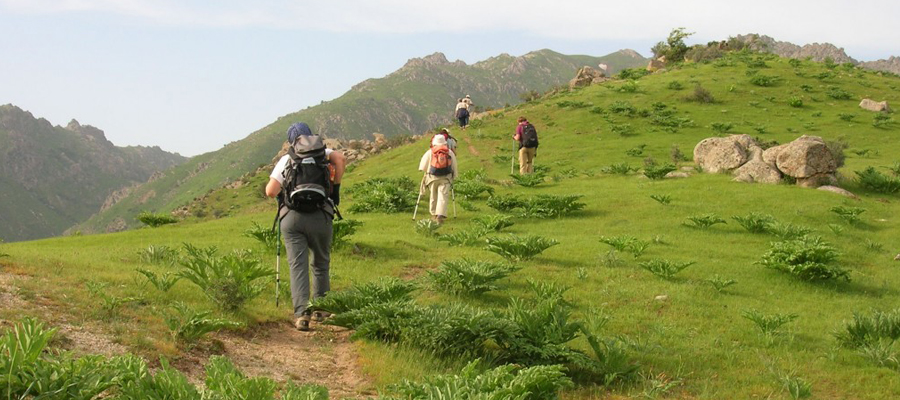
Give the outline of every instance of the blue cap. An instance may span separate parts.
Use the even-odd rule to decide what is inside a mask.
[[[302,122],[297,122],[290,126],[287,131],[287,138],[289,143],[293,143],[296,139],[298,137],[302,135],[311,136],[312,134],[310,127],[306,123]]]

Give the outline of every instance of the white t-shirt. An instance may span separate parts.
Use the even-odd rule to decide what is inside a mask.
[[[271,174],[270,173],[270,178],[277,180],[281,184],[283,185],[284,179],[284,171],[289,160],[290,156],[286,154],[276,163],[274,168]],[[334,149],[326,148],[325,151],[326,156],[326,160],[330,159],[330,156]]]

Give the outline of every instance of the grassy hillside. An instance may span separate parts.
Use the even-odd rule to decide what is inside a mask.
[[[109,142],[102,131],[94,127],[81,125],[73,120],[67,127],[53,126],[46,120],[36,118],[30,113],[12,105],[2,105],[0,109],[0,169],[0,240],[25,240],[56,235],[100,210],[108,196],[115,191],[147,180],[156,172],[184,162],[185,157],[163,151],[157,147],[118,147]]]
[[[450,63],[440,53],[421,59],[410,60],[405,67],[384,78],[366,80],[337,99],[282,117],[244,139],[230,143],[217,151],[194,157],[187,163],[166,172],[164,177],[143,185],[115,205],[80,224],[76,229],[88,233],[120,230],[141,225],[133,219],[140,211],[169,212],[214,189],[219,188],[268,163],[284,141],[284,134],[288,126],[297,121],[308,121],[316,133],[343,138],[371,138],[371,133],[378,132],[388,135],[419,134],[451,119],[457,98],[469,93],[479,107],[499,107],[520,102],[519,94],[529,90],[543,91],[569,81],[581,66],[607,62],[613,70],[643,65],[647,61],[634,52],[622,51],[601,57],[563,55],[546,49],[519,57],[499,56],[470,66],[463,63]]]
[[[582,385],[564,393],[564,398],[791,398],[790,388],[809,388],[813,399],[884,399],[900,391],[900,378],[890,361],[898,349],[887,343],[879,355],[839,345],[832,333],[842,331],[853,314],[900,308],[896,269],[898,196],[872,193],[855,182],[855,172],[871,166],[889,175],[900,155],[896,148],[900,127],[894,120],[875,128],[872,113],[857,108],[860,97],[898,102],[900,79],[854,69],[745,54],[730,56],[710,64],[694,64],[631,81],[613,81],[575,91],[560,93],[493,114],[481,125],[459,134],[461,171],[483,170],[496,195],[580,195],[585,208],[557,219],[513,218],[514,224],[502,232],[539,235],[560,242],[532,260],[516,263],[521,269],[499,283],[499,288],[479,296],[449,295],[424,287],[415,293],[418,303],[438,306],[461,303],[477,309],[504,309],[512,298],[532,298],[527,281],[550,282],[570,287],[565,295],[578,317],[602,338],[620,342],[641,371],[637,379],[608,387]],[[3,245],[5,271],[16,274],[23,297],[89,323],[102,318],[85,286],[88,281],[108,281],[111,296],[144,296],[145,303],[124,307],[105,323],[133,350],[146,355],[177,355],[158,310],[177,299],[199,308],[212,308],[190,283],[181,281],[166,295],[135,285],[134,267],[146,267],[162,273],[169,267],[142,265],[137,252],[151,245],[218,245],[221,249],[261,247],[240,234],[254,222],[268,226],[272,210],[259,211],[266,203],[251,203],[246,213],[206,222],[192,221],[156,229]],[[650,180],[637,173],[622,175],[602,172],[613,163],[640,168],[648,156],[660,163],[669,162],[675,146],[689,156],[696,142],[717,134],[712,125],[731,124],[731,131],[785,144],[804,133],[847,142],[841,185],[862,197],[857,201],[827,192],[791,186],[735,183],[727,174],[697,174],[681,179]],[[446,242],[418,234],[409,214],[353,213],[348,210],[361,199],[347,194],[344,216],[364,223],[346,246],[332,256],[333,288],[340,290],[385,276],[419,279],[445,261],[463,257],[500,262],[501,258],[479,246],[450,247]],[[776,237],[748,232],[730,217],[766,213],[779,221],[809,228],[838,251],[837,264],[849,270],[850,282],[809,283],[758,264]],[[420,350],[365,340],[356,342],[364,369],[379,386],[430,373],[452,371],[465,360],[440,358]],[[542,137],[536,164],[549,170],[547,181],[530,189],[512,184],[509,176],[510,136],[519,115],[528,116]],[[346,176],[345,188],[375,177],[407,177],[418,183],[417,161],[427,146],[423,141],[367,159]],[[459,214],[437,232],[443,234],[473,230],[474,217],[496,213],[483,198],[464,202],[458,198]],[[287,308],[276,310],[267,294],[231,319],[255,322],[285,319]],[[670,279],[659,278],[639,265],[654,260],[695,263]],[[644,253],[613,252],[600,239],[629,235],[649,244]],[[773,334],[765,334],[745,316],[754,311],[766,316],[797,315]],[[703,230],[686,226],[689,217],[713,213],[728,221]],[[848,224],[830,210],[837,206],[865,208],[858,223]],[[717,101],[703,104],[686,100],[697,84],[708,90]],[[719,293],[706,281],[717,277],[737,282]],[[235,198],[250,198],[254,184],[232,191]],[[757,74],[773,78],[771,86],[758,86],[750,82]],[[5,309],[0,317],[9,320],[22,316],[23,310]],[[838,89],[851,94],[849,100],[828,97]],[[589,348],[583,337],[569,344],[580,349]],[[670,196],[669,205],[654,200],[651,196]],[[25,313],[42,313],[39,308],[25,307]],[[666,116],[653,110],[675,110]]]

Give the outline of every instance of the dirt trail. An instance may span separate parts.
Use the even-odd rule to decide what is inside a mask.
[[[314,383],[328,387],[331,398],[356,398],[375,395],[374,387],[360,369],[356,347],[349,341],[350,331],[340,328],[314,323],[311,332],[300,332],[287,322],[266,324],[250,328],[243,332],[223,332],[213,336],[224,346],[223,355],[227,357],[247,376],[265,376],[280,382],[292,381],[299,384]],[[0,310],[6,315],[39,315],[43,321],[54,321],[52,326],[58,329],[57,345],[78,354],[98,354],[108,356],[122,355],[129,351],[126,347],[116,342],[115,337],[105,332],[101,324],[91,321],[75,322],[58,307],[46,306],[47,301],[37,293],[35,301],[31,301],[21,296],[16,280],[37,278],[0,271]],[[184,373],[196,384],[202,383],[205,376],[204,366],[212,352],[207,350],[194,350],[173,361],[173,365]],[[13,318],[5,319],[0,316],[0,329],[9,328],[18,321]]]

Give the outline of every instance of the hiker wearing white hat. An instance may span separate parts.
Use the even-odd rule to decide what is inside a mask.
[[[447,140],[444,135],[435,135],[432,140],[430,148],[423,155],[420,161],[419,170],[424,172],[420,194],[425,188],[429,188],[430,199],[429,208],[432,220],[441,223],[446,219],[448,206],[450,200],[452,183],[458,174],[458,168],[455,154],[450,150]]]

